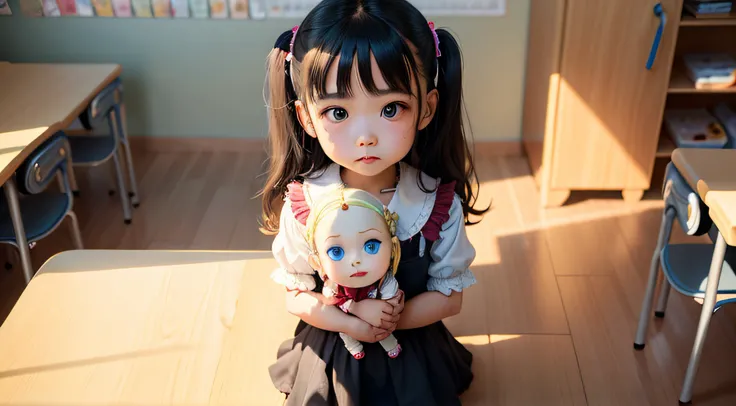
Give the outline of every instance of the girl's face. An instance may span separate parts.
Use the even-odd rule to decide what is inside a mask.
[[[391,260],[391,238],[385,220],[372,210],[358,206],[351,206],[346,210],[338,209],[324,217],[317,226],[313,237],[317,252],[317,258],[311,257],[310,261],[313,268],[322,270],[329,279],[342,286],[356,288],[368,286],[377,281],[388,271]]]
[[[389,86],[383,76],[375,59],[371,54],[371,68],[373,80],[380,93],[376,96],[366,91],[362,85],[358,70],[358,63],[354,63],[350,88],[354,90],[352,97],[339,98],[337,84],[339,57],[332,64],[328,72],[326,80],[327,97],[316,100],[306,106],[298,100],[296,105],[300,120],[309,135],[317,138],[326,155],[334,162],[345,168],[364,176],[376,176],[406,156],[412,147],[417,131],[426,127],[432,119],[437,103],[437,90],[432,90],[424,99],[423,106],[419,106],[417,98],[409,94],[389,90]],[[427,91],[425,85],[420,89],[416,89],[412,79],[412,95]],[[417,116],[422,117],[417,124]]]

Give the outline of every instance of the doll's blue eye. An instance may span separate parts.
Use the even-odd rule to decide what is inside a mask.
[[[380,241],[375,239],[371,239],[364,244],[364,250],[369,254],[374,255],[378,253],[380,248],[381,243]]]
[[[337,246],[333,247],[332,247],[327,250],[327,256],[334,261],[340,261],[344,256],[344,251],[342,247]]]

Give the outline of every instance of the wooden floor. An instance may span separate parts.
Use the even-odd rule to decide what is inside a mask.
[[[662,206],[657,189],[648,194],[642,202],[626,205],[617,194],[573,195],[571,204],[561,209],[539,210],[537,191],[524,158],[485,158],[477,162],[482,183],[481,201],[494,207],[481,224],[467,228],[479,254],[473,266],[479,284],[466,291],[462,313],[446,322],[456,336],[475,354],[475,382],[464,398],[465,405],[676,405],[699,315],[699,305],[673,292],[665,319],[651,322],[646,350],[637,353],[632,347],[649,262],[656,242]],[[263,156],[259,151],[251,153],[225,152],[181,153],[136,153],[136,160],[142,204],[134,213],[133,225],[124,226],[117,196],[107,196],[112,177],[105,167],[78,173],[82,196],[75,203],[87,248],[162,249],[230,249],[269,250],[271,238],[258,233],[256,223],[260,208],[257,193]],[[714,316],[694,392],[695,405],[736,405],[736,311],[728,307]],[[23,288],[17,264],[13,271],[0,273],[0,317],[5,318]],[[72,248],[65,226],[32,249],[36,268],[57,251]],[[691,240],[676,228],[674,238],[679,241]]]

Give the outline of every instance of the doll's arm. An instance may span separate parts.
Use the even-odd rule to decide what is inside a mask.
[[[391,272],[389,271],[386,275],[380,287],[380,298],[383,300],[388,300],[393,298],[397,295],[399,290],[399,286],[398,282]]]

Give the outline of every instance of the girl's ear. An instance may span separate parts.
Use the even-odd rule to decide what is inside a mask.
[[[311,138],[316,138],[316,133],[309,114],[307,106],[298,99],[295,103],[298,118],[301,125]]]
[[[439,94],[437,89],[432,89],[427,95],[424,108],[422,110],[422,116],[419,122],[418,130],[422,130],[427,127],[432,120],[436,112],[437,107],[439,100]]]
[[[322,268],[319,256],[313,253],[308,256],[308,262],[310,266],[313,269],[318,271]]]

